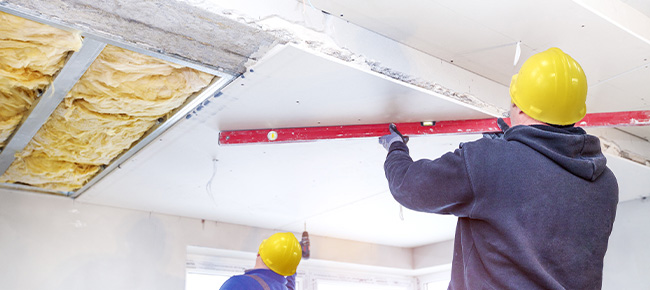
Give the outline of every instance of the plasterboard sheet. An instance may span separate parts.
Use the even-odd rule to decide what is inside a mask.
[[[512,65],[515,51],[515,43],[520,39],[509,37],[469,17],[465,12],[443,1],[423,1],[411,0],[395,2],[386,0],[372,1],[335,1],[311,0],[314,6],[358,25],[415,48],[448,62],[464,67],[475,68],[470,69],[486,77],[504,84],[504,80],[509,79],[514,69],[494,71],[494,64],[504,69],[504,64]],[[487,51],[491,53],[488,58],[480,58],[481,61],[476,61],[477,54],[481,55]],[[473,1],[470,5],[491,5],[483,1]],[[498,12],[489,6],[490,15]],[[491,70],[492,74],[483,74]],[[529,49],[524,47],[525,53]]]
[[[322,125],[399,122],[434,119],[485,118],[490,116],[458,102],[416,87],[410,86],[332,58],[314,54],[292,46],[285,46],[260,61],[251,71],[228,86],[222,94],[188,116],[82,195],[80,201],[226,222],[279,230],[302,231],[305,221],[313,234],[397,246],[417,246],[453,237],[453,231],[446,227],[425,231],[420,230],[439,223],[436,218],[408,218],[413,224],[407,227],[393,220],[388,225],[385,221],[386,208],[399,208],[390,195],[383,171],[383,163],[386,153],[375,138],[333,140],[287,144],[270,144],[218,146],[219,129],[244,129]],[[411,142],[415,158],[434,157],[456,148],[458,143],[476,139],[477,135],[414,137]],[[328,215],[336,215],[337,219],[326,220]],[[341,224],[345,219],[351,221],[349,225]],[[403,234],[396,238],[395,231]]]
[[[445,115],[447,108],[458,118],[481,115],[462,105],[410,86],[406,86],[334,59],[312,54],[288,45],[264,59],[247,74],[234,82],[208,104],[192,113],[81,196],[81,201],[273,229],[300,232],[306,222],[310,232],[317,235],[404,247],[418,246],[453,238],[454,218],[404,211],[404,222],[399,217],[399,207],[389,194],[383,171],[384,151],[375,138],[333,140],[285,144],[268,144],[221,146],[217,145],[219,129],[239,129],[310,126],[319,122],[323,125],[354,123],[367,118],[378,123],[410,121],[410,106],[399,106],[391,102],[396,92],[400,92],[400,103],[421,103],[433,114]],[[455,149],[460,142],[475,140],[479,135],[459,136],[427,136],[413,137],[409,144],[414,158],[434,158]],[[628,189],[629,164],[616,165],[616,160],[610,162],[621,183],[623,199],[634,198],[642,186],[632,182]],[[329,83],[328,76],[342,83]]]
[[[415,122],[432,120],[475,119],[491,117],[490,115],[451,98],[439,95],[428,90],[407,84],[371,71],[362,64],[350,63],[331,57],[314,53],[292,45],[286,45],[269,54],[240,78],[223,90],[223,95],[217,101],[221,109],[215,117],[217,129],[226,130],[300,127],[382,123],[391,122]]]
[[[639,66],[623,74],[605,80],[587,79],[591,84],[588,90],[587,105],[590,112],[606,112],[636,110],[650,110],[650,81],[650,61],[646,61],[645,65]],[[648,57],[650,57],[650,45],[648,48]]]
[[[311,234],[396,246],[415,246],[452,238],[454,233],[449,224],[454,222],[431,215],[415,217],[405,212],[406,225],[398,219],[399,207],[389,194],[383,171],[383,163],[386,152],[374,138],[297,143],[236,146],[216,146],[217,132],[196,118],[183,121],[102,180],[80,197],[80,201],[226,222],[279,230],[301,232],[306,221]],[[415,158],[434,157],[457,147],[459,142],[470,141],[478,136],[414,137],[411,143]],[[387,218],[387,208],[394,212]],[[448,226],[435,227],[439,222]]]
[[[393,199],[390,193],[386,191],[364,199],[330,211],[313,216],[305,220],[306,230],[317,229],[321,235],[330,236],[344,236],[348,239],[375,243],[368,239],[376,233],[382,233],[383,243],[405,247],[415,247],[453,239],[458,218],[451,215],[440,215],[413,211],[402,207]],[[291,228],[299,228],[304,225],[301,221],[287,226]]]
[[[447,0],[425,1],[410,0],[397,2],[384,0],[376,1],[334,1],[311,0],[315,6],[332,14],[449,62],[508,86],[512,75],[516,73],[524,60],[535,53],[556,45],[578,60],[584,69],[591,85],[625,73],[646,63],[649,58],[650,44],[629,33],[572,1],[553,0],[549,1],[511,1],[507,0],[493,1],[459,1]],[[648,81],[643,81],[616,91],[614,95],[593,96],[595,99],[611,98],[624,101],[617,106],[630,110],[642,106],[642,101],[631,96],[638,92],[648,92]],[[514,66],[515,44],[522,40],[520,63]],[[595,111],[609,107],[594,101],[590,101]]]
[[[618,128],[623,131],[624,131],[633,135],[644,139],[650,142],[650,126],[641,126],[639,127],[624,127]],[[650,146],[650,144],[647,145]]]
[[[645,0],[620,0],[623,2],[629,5],[635,9],[649,17],[650,17],[650,2],[649,2]]]
[[[619,202],[623,202],[644,197],[650,197],[650,167],[644,166],[622,158],[611,155],[606,155],[608,167],[613,171],[617,179],[619,186]]]

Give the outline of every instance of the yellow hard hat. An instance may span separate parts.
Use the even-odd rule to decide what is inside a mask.
[[[557,125],[569,125],[580,121],[586,114],[587,79],[578,62],[558,48],[551,48],[545,51],[531,56],[522,66],[518,74],[513,76],[510,86],[511,100],[527,115],[541,122]]]
[[[286,232],[284,233],[277,233],[262,241],[259,248],[259,254],[266,266],[273,271],[283,276],[290,276],[294,274],[301,259],[302,251],[299,242],[296,238],[293,233]]]

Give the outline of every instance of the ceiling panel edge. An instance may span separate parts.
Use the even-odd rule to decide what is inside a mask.
[[[66,61],[62,69],[57,73],[42,95],[38,97],[26,113],[23,120],[14,132],[7,140],[7,144],[0,152],[0,176],[4,173],[14,160],[14,155],[19,152],[27,145],[72,88],[76,84],[107,44],[111,44],[132,51],[207,73],[217,77],[205,88],[189,96],[185,102],[177,108],[171,111],[164,117],[160,118],[156,124],[147,130],[143,136],[134,142],[132,146],[124,151],[105,166],[95,175],[81,188],[69,192],[42,188],[35,186],[17,183],[0,183],[0,188],[14,189],[68,196],[76,198],[90,187],[151,142],[180,120],[218,95],[221,90],[235,79],[234,75],[226,73],[221,69],[216,69],[141,48],[88,33],[80,32],[84,37],[83,44],[80,50],[71,54]],[[60,23],[35,16],[7,6],[6,2],[0,2],[0,11],[67,31],[76,32],[75,28]]]

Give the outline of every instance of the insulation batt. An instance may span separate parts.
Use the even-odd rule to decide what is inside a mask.
[[[108,44],[73,88],[24,150],[16,155],[16,159],[4,175],[0,178],[0,182],[19,182],[57,191],[73,191],[83,186],[104,165],[108,163],[142,137],[156,122],[158,118],[165,116],[185,102],[189,96],[210,84],[215,76],[123,49]]]
[[[69,52],[79,50],[83,41],[79,33],[65,31],[5,13],[0,11],[0,149],[4,147],[8,139],[22,119],[24,114],[29,109],[41,90],[51,83],[53,75],[61,69]]]

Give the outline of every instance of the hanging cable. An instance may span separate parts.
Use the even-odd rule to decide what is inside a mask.
[[[217,165],[218,159],[214,158],[212,159],[213,163],[213,170],[212,175],[209,180],[206,184],[206,192],[212,201],[215,206],[217,206],[217,204],[211,189],[213,180],[216,175],[217,169]]]
[[[521,41],[518,41],[516,45],[516,49],[515,54],[513,66],[516,66],[520,58],[521,54]]]

